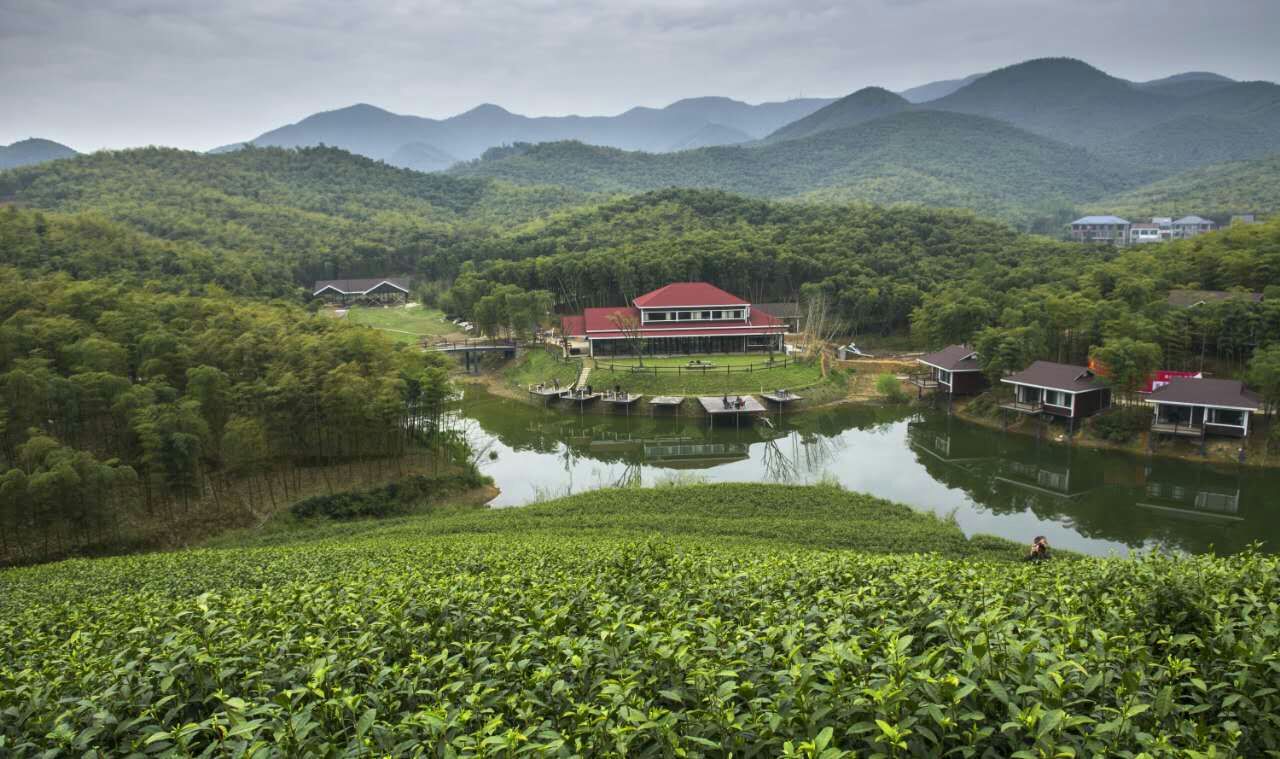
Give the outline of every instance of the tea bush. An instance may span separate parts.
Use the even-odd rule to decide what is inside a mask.
[[[1260,756],[1280,749],[1280,562],[1267,556],[1056,560],[1039,565],[996,559],[1019,550],[999,541],[965,541],[955,527],[870,498],[827,488],[693,486],[601,492],[499,513],[448,513],[368,524],[352,536],[353,522],[290,544],[75,561],[0,574],[0,755],[419,756],[423,755],[886,756]],[[870,550],[884,549],[867,536],[876,513],[895,541],[937,553],[876,553],[824,547],[855,537]],[[789,516],[799,527],[770,536]]]

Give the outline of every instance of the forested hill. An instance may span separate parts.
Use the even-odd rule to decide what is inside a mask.
[[[141,245],[135,233],[147,235],[146,250],[168,247],[183,260],[172,271],[235,269],[228,261],[240,260],[247,268],[243,276],[226,275],[235,291],[276,293],[323,278],[414,272],[419,263],[461,236],[486,234],[496,223],[513,224],[590,200],[583,193],[562,188],[509,186],[491,181],[420,173],[396,168],[334,148],[248,149],[214,156],[170,149],[148,148],[91,155],[0,173],[0,200],[31,208],[88,216],[50,218],[53,230],[94,223],[110,230],[102,244]],[[33,229],[34,220],[10,219],[10,228]],[[92,265],[98,272],[113,263],[108,255]],[[132,269],[142,262],[118,261],[115,265]],[[111,227],[112,221],[129,229]]]
[[[671,154],[632,153],[574,143],[551,143],[492,152],[489,158],[455,167],[454,176],[502,178],[519,184],[553,183],[593,192],[639,191],[676,186],[714,188],[763,197],[785,198],[828,192],[839,199],[971,208],[983,214],[1019,218],[1036,205],[1088,200],[1131,186],[1126,173],[1090,156],[1087,152],[986,118],[923,110],[894,114],[851,127],[759,147],[716,147]]]
[[[492,282],[549,291],[570,309],[618,303],[672,281],[707,280],[756,302],[791,299],[809,282],[831,294],[833,309],[854,331],[902,328],[923,295],[972,270],[1007,270],[1025,262],[1028,272],[1058,270],[1054,260],[1070,260],[1075,266],[1112,256],[1114,251],[1020,235],[1003,225],[962,212],[905,207],[892,209],[861,205],[811,205],[748,199],[717,191],[672,189],[649,193],[558,218],[517,234],[491,239],[468,251],[468,258],[477,262],[477,274],[460,277],[451,308],[463,314]],[[1034,274],[1017,286],[1043,281]]]
[[[1235,161],[1198,168],[1171,177],[1102,199],[1086,206],[1084,210],[1094,213],[1114,213],[1122,216],[1140,218],[1145,215],[1168,215],[1184,213],[1188,209],[1197,209],[1199,214],[1224,219],[1234,214],[1273,211],[1280,208],[1280,153],[1256,160]]]
[[[67,146],[50,140],[37,138],[30,138],[5,146],[0,146],[0,170],[26,166],[78,155],[76,151]]]

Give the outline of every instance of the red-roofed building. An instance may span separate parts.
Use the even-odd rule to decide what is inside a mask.
[[[618,321],[636,321],[646,354],[661,355],[782,350],[786,326],[783,321],[740,298],[706,283],[674,283],[635,298],[631,306],[588,308],[582,315],[562,317],[562,331],[567,338],[588,341],[591,356],[627,355],[635,351]]]

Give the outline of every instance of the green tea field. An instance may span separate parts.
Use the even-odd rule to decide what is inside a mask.
[[[648,490],[605,490],[509,511],[442,507],[423,516],[379,522],[332,523],[213,549],[63,563],[0,573],[0,754],[8,756],[600,756],[1262,756],[1280,749],[1280,561],[1262,556],[1123,559],[1057,558],[1043,565],[1018,562],[1021,547],[991,538],[967,539],[951,524],[882,501],[823,486],[699,485]]]

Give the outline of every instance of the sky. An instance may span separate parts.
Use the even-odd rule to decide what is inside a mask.
[[[445,118],[487,101],[526,115],[614,114],[636,105],[662,106],[686,96],[721,95],[752,102],[807,96],[839,96],[872,84],[895,90],[1047,56],[1078,57],[1114,75],[1140,81],[1189,70],[1211,70],[1234,78],[1280,80],[1280,0],[655,0],[644,3],[609,0],[220,0],[181,3],[177,0],[0,0],[0,145],[33,136],[57,140],[81,151],[155,144],[201,150],[246,139],[314,113],[364,101],[398,113]]]

